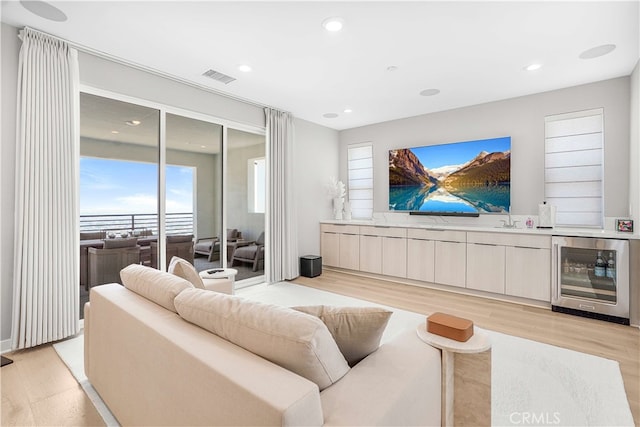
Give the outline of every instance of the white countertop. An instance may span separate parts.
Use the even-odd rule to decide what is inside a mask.
[[[436,230],[451,230],[477,232],[485,232],[540,235],[586,237],[595,238],[632,239],[640,239],[640,235],[635,233],[621,232],[610,230],[606,230],[582,228],[557,228],[549,229],[527,228],[518,223],[518,228],[507,228],[497,225],[493,226],[484,224],[480,225],[458,224],[432,223],[405,222],[397,221],[362,220],[324,220],[319,223],[326,224],[351,225],[366,226],[409,228],[429,229]]]

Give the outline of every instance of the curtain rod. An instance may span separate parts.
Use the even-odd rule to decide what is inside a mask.
[[[238,96],[226,93],[185,79],[153,68],[124,59],[90,47],[74,42],[65,39],[30,27],[23,27],[32,31],[52,38],[53,39],[66,43],[71,47],[88,54],[142,71],[195,88],[236,101],[242,102],[254,106],[261,108],[277,108],[254,101]],[[22,30],[17,36],[22,40]]]

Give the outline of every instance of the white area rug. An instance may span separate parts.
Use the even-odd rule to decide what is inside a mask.
[[[494,332],[488,331],[492,340],[492,424],[498,426],[518,425],[607,426],[635,426],[628,403],[618,362],[533,341]],[[260,285],[238,291],[238,295],[262,302],[287,306],[310,305],[360,306],[365,305],[382,306],[377,304],[289,283],[279,283],[274,285]],[[414,329],[425,322],[424,315],[387,307],[394,311],[381,342],[387,342],[404,329]]]
[[[627,400],[618,363],[614,361],[494,332],[488,331],[492,340],[492,424],[499,426],[515,425],[520,426],[545,425],[576,426],[634,426],[633,419]],[[365,306],[382,306],[377,304],[289,283],[281,283],[273,285],[260,285],[242,289],[237,292],[239,296],[258,301],[285,306],[306,305]],[[119,425],[86,378],[83,367],[83,335],[54,345],[56,350],[96,407],[108,426]],[[426,316],[386,306],[394,312],[381,341],[387,342],[404,329],[415,329],[417,325],[425,322]]]
[[[54,348],[62,360],[67,366],[87,395],[108,427],[115,426],[119,426],[119,424],[100,397],[87,378],[84,371],[84,337],[81,332],[78,336],[64,341],[59,342],[53,345]]]

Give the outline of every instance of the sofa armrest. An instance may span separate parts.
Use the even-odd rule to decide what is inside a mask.
[[[441,352],[423,342],[417,337],[415,330],[407,330],[391,341],[385,344],[351,369],[347,374],[336,383],[321,392],[321,397],[325,426],[352,425],[404,425],[441,425]]]

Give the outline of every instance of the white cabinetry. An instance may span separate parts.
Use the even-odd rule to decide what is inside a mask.
[[[438,238],[435,242],[434,273],[434,282],[436,283],[460,287],[465,287],[466,279],[466,232],[458,231],[443,230],[439,231]]]
[[[322,230],[321,235],[321,251],[322,261],[323,265],[335,267],[339,267],[339,234],[335,232],[327,231]],[[325,225],[320,228],[324,229]]]
[[[506,294],[526,298],[550,302],[551,284],[551,236],[529,236],[521,235],[516,242],[517,246],[506,247]]]
[[[359,226],[336,224],[321,224],[321,253],[324,265],[355,270],[359,270]]]
[[[466,286],[467,288],[502,294],[505,294],[505,247],[501,245],[499,239],[495,239],[495,234],[487,233],[468,232],[467,235],[467,260],[466,271],[467,277]]]
[[[360,229],[360,271],[386,275],[403,278],[406,277],[406,266],[407,262],[406,255],[406,229],[402,228],[382,227],[362,226]]]
[[[386,236],[382,237],[382,273],[385,275],[404,278],[407,278],[407,248],[406,229],[390,229]]]
[[[394,277],[458,287],[546,302],[550,302],[551,284],[551,237],[510,231],[466,231],[428,228],[411,228],[391,226],[362,226],[343,224],[321,224],[321,253],[324,265]]]
[[[522,234],[478,232],[468,232],[467,263],[467,288],[550,302],[551,260],[551,236],[537,236]]]
[[[360,234],[360,271],[378,274],[382,274],[382,239],[380,236],[368,234]],[[373,228],[371,227],[361,227],[364,228]]]

